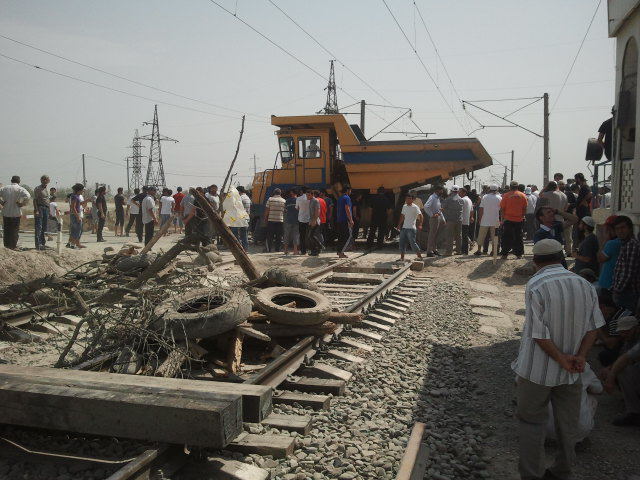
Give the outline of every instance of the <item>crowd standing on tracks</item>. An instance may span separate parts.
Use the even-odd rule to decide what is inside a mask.
[[[485,184],[479,193],[469,185],[434,185],[423,198],[419,189],[408,192],[394,204],[393,196],[381,186],[369,196],[351,190],[348,184],[337,194],[302,186],[283,191],[275,187],[260,214],[256,216],[249,193],[242,186],[220,193],[216,185],[195,188],[196,193],[145,186],[126,197],[122,187],[114,196],[114,236],[134,236],[147,245],[160,232],[191,235],[203,247],[216,241],[215,233],[199,202],[205,200],[221,215],[244,249],[249,252],[249,234],[257,245],[263,232],[265,252],[316,256],[332,245],[339,258],[356,248],[356,239],[363,237],[366,250],[384,246],[386,240],[398,238],[401,262],[410,248],[418,258],[473,254],[523,258],[525,241],[533,242],[533,263],[537,271],[526,285],[525,323],[519,353],[512,366],[517,378],[518,417],[520,437],[520,473],[522,478],[569,478],[576,440],[586,437],[593,424],[598,392],[622,391],[626,410],[613,424],[640,426],[640,240],[634,234],[632,221],[626,216],[610,216],[599,226],[592,215],[594,208],[610,206],[609,191],[602,189],[594,196],[582,172],[567,180],[559,172],[543,189],[513,181],[506,188]],[[18,250],[18,234],[25,207],[32,201],[35,249],[45,250],[48,236],[59,231],[66,218],[69,225],[68,248],[85,248],[81,241],[84,231],[96,235],[96,241],[102,243],[110,214],[106,186],[98,186],[90,191],[82,184],[74,184],[66,197],[67,209],[55,188],[49,188],[50,177],[44,174],[31,195],[14,175],[10,184],[0,188],[4,247]],[[554,465],[546,472],[542,439],[548,429],[554,430],[560,449]],[[594,344],[598,346],[598,360],[602,367],[596,376],[587,362],[587,354]],[[567,269],[569,256],[574,259],[571,273]]]

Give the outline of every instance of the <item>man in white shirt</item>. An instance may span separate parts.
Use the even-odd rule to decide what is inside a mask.
[[[22,212],[21,207],[25,206],[31,197],[27,190],[20,185],[20,176],[13,176],[11,179],[11,184],[0,188],[0,205],[2,205],[3,227],[3,241],[4,247],[14,250],[16,250],[19,236],[19,229]]]
[[[442,213],[441,196],[444,190],[443,186],[436,186],[424,206],[424,210],[429,221],[429,228],[427,246],[427,256],[432,257],[439,254],[436,245],[437,245],[438,233],[441,231],[445,224],[445,219]]]
[[[140,208],[138,204],[133,200],[135,195],[140,195],[140,189],[135,187],[134,191],[134,195],[129,200],[127,204],[127,208],[126,212],[129,216],[129,220],[125,229],[126,236],[129,237],[131,228],[135,223],[137,218],[140,213]]]
[[[419,247],[416,242],[417,229],[422,228],[423,217],[420,208],[412,202],[415,200],[413,195],[409,193],[405,198],[405,205],[403,205],[398,225],[398,230],[400,230],[399,244],[400,252],[400,261],[404,261],[405,253],[408,244],[413,252],[414,251],[420,260],[422,257]]]
[[[461,253],[467,255],[469,252],[469,242],[471,239],[471,233],[470,224],[472,219],[471,216],[473,209],[473,204],[471,200],[465,187],[460,187],[458,194],[463,199],[462,226],[461,228],[462,232],[462,244]]]
[[[303,188],[304,193],[296,198],[296,207],[298,210],[298,220],[300,244],[300,254],[305,255],[307,251],[307,241],[306,243],[307,232],[310,220],[309,200],[306,195],[306,188]]]
[[[150,186],[147,191],[147,195],[142,202],[141,208],[142,222],[144,226],[144,241],[145,245],[150,242],[154,235],[154,227],[159,223],[155,214],[155,201],[156,187]]]
[[[162,196],[160,200],[160,209],[161,227],[171,219],[171,216],[174,210],[175,200],[172,195],[172,191],[169,189],[165,189]],[[168,231],[167,233],[164,235],[168,235]]]
[[[214,209],[214,210],[218,211],[219,209],[220,202],[218,192],[217,194],[218,189],[217,185],[214,184],[209,187],[208,192],[204,195],[207,199],[212,205]]]
[[[525,291],[525,320],[518,355],[511,367],[517,376],[516,387],[519,442],[519,471],[522,479],[569,479],[575,458],[575,446],[578,429],[582,388],[579,375],[585,370],[586,356],[596,339],[598,329],[605,324],[599,305],[596,290],[588,281],[564,268],[561,263],[564,258],[562,243],[552,239],[544,239],[534,244],[533,259],[537,272],[527,283]],[[558,452],[554,464],[546,472],[544,443],[549,401],[553,406],[558,442]]]
[[[535,226],[535,214],[538,197],[533,195],[531,187],[526,187],[524,192],[527,198],[527,206],[525,216],[525,232],[527,240],[532,240],[536,229]]]
[[[490,242],[496,250],[498,245],[494,245],[496,228],[500,225],[500,205],[502,198],[498,193],[498,186],[494,184],[489,186],[489,193],[483,196],[479,208],[479,217],[480,227],[478,236],[476,256],[482,255],[484,249],[485,255],[488,251],[488,245],[484,245],[485,238],[489,232]]]

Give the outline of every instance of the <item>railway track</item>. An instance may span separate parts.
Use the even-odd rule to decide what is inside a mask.
[[[352,266],[353,261],[367,254],[362,254],[312,272],[308,277],[317,283],[340,311],[363,314],[366,319],[355,327],[343,324],[331,335],[301,337],[296,343],[262,369],[245,379],[244,384],[269,386],[275,389],[273,404],[293,404],[316,409],[330,409],[330,395],[342,395],[351,376],[350,372],[325,363],[326,359],[335,359],[349,363],[361,363],[367,360],[363,357],[375,349],[375,344],[384,340],[384,336],[409,308],[413,299],[424,287],[424,280],[412,275],[409,264],[394,268]],[[150,479],[161,478],[181,468],[190,458],[183,448],[173,445],[163,445],[149,449],[124,464],[106,480]],[[227,448],[245,453],[257,453],[276,457],[291,454],[293,450],[293,438],[285,435],[255,435],[245,432]],[[311,428],[311,418],[304,416],[271,414],[260,420],[264,425],[284,430],[292,430],[304,434]],[[56,458],[56,461],[91,463],[91,459]],[[37,458],[46,459],[46,454],[31,453]]]

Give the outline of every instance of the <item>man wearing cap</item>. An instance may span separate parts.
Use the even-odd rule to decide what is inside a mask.
[[[453,255],[455,243],[455,254],[461,254],[462,232],[462,227],[464,202],[459,195],[459,191],[460,187],[457,185],[453,185],[449,194],[442,204],[443,213],[445,220],[445,236],[444,240],[445,246],[445,255],[449,256]]]
[[[510,184],[510,191],[504,194],[500,203],[503,221],[502,246],[502,256],[505,260],[511,251],[520,259],[524,253],[524,247],[522,233],[522,228],[528,204],[527,196],[518,190],[518,181],[512,181]]]
[[[575,445],[579,418],[581,395],[580,373],[584,371],[585,359],[596,338],[598,328],[605,324],[594,287],[581,277],[564,269],[561,263],[564,257],[562,243],[552,239],[543,239],[535,244],[533,250],[533,262],[538,272],[527,282],[525,293],[525,321],[517,358],[511,365],[517,376],[517,416],[519,423],[519,471],[522,479],[569,479],[575,458]],[[549,402],[553,404],[558,442],[558,452],[554,463],[546,472],[544,442]]]
[[[625,414],[614,419],[612,423],[617,426],[640,426],[640,342],[638,338],[640,331],[636,317],[632,316],[627,316],[619,319],[616,327],[618,334],[627,340],[635,339],[635,344],[619,357],[608,371],[604,387],[608,393],[613,393],[617,384],[623,394],[626,410]]]
[[[502,198],[498,193],[498,186],[494,184],[489,186],[489,192],[482,197],[479,208],[479,220],[480,227],[477,242],[478,248],[474,255],[482,255],[483,247],[485,255],[489,249],[484,246],[485,238],[489,232],[491,244],[493,245],[495,236],[495,231],[500,222],[500,203]]]

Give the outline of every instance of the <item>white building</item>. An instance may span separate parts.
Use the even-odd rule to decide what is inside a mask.
[[[614,213],[628,215],[636,225],[640,225],[640,146],[636,141],[636,134],[640,117],[636,115],[639,99],[637,94],[640,35],[640,0],[608,0],[608,15],[609,37],[616,38],[616,49],[615,114],[613,131],[612,209]]]

